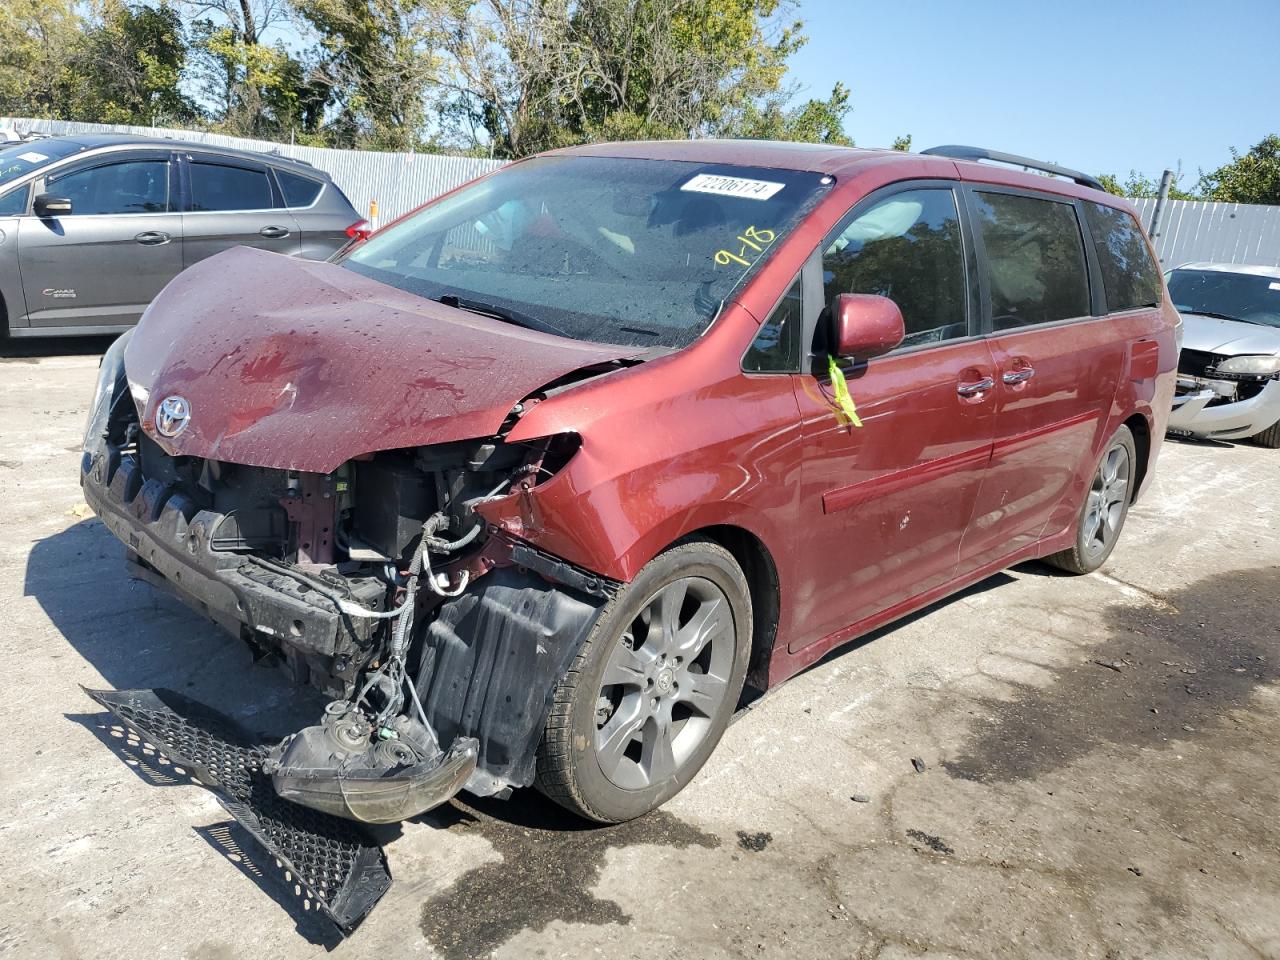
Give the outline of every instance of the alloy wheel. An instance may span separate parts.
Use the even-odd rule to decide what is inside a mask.
[[[632,790],[646,788],[672,778],[714,726],[713,721],[728,694],[735,655],[735,625],[729,603],[721,588],[703,577],[685,577],[666,584],[648,599],[611,650],[597,700],[594,750],[601,772],[617,787]]]
[[[1088,495],[1085,516],[1083,546],[1089,556],[1096,557],[1110,550],[1119,534],[1129,499],[1130,456],[1124,445],[1117,444],[1108,450],[1099,466]]]

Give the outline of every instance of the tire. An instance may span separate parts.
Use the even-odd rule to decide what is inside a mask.
[[[1253,442],[1263,447],[1274,449],[1280,448],[1280,421],[1278,421],[1266,429],[1254,435],[1250,438]]]
[[[634,819],[660,806],[683,788],[705,763],[726,729],[739,699],[748,667],[752,629],[751,601],[744,574],[729,552],[713,542],[698,539],[680,542],[655,558],[604,607],[596,624],[557,688],[537,756],[537,788],[555,802],[582,817],[606,824]],[[675,623],[676,629],[661,630],[662,623]]]
[[[1046,563],[1073,574],[1086,574],[1095,571],[1105,563],[1118,541],[1131,503],[1136,471],[1136,446],[1131,432],[1127,426],[1121,425],[1108,443],[1095,469],[1090,487],[1077,517],[1075,542],[1071,548],[1043,558]],[[1103,509],[1097,509],[1100,500]]]

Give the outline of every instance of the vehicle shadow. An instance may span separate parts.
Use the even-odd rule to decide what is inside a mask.
[[[1166,434],[1165,441],[1196,447],[1217,448],[1231,448],[1247,441],[1234,441]]]
[[[230,716],[246,728],[260,732],[264,740],[276,739],[315,719],[324,703],[317,693],[292,685],[280,670],[254,663],[249,648],[176,600],[149,586],[126,577],[122,547],[97,519],[88,519],[34,543],[25,569],[24,594],[35,598],[71,648],[103,677],[99,685],[117,689],[170,688]],[[331,951],[342,939],[336,927],[303,896],[276,860],[233,820],[191,829],[286,912],[300,935],[313,944]],[[86,698],[84,712],[65,712],[66,719],[88,731],[144,783],[157,787],[199,785],[192,775],[137,736],[111,713],[101,710]],[[67,690],[69,703],[81,693]]]
[[[69,646],[96,670],[105,685],[115,689],[169,688],[225,714],[249,730],[278,738],[319,714],[324,702],[318,693],[293,685],[283,671],[255,661],[248,646],[162,591],[129,578],[124,567],[124,549],[99,520],[91,517],[34,543],[27,558],[23,593],[36,600]]]
[[[101,356],[114,340],[117,335],[72,337],[17,338],[0,335],[0,362],[35,362],[42,357],[67,356]]]
[[[310,943],[332,951],[343,939],[335,926],[310,901],[304,889],[292,882],[285,868],[234,820],[229,820],[191,829],[287,914],[295,925],[295,931]],[[201,786],[191,772],[173,762],[111,713],[103,712],[65,715],[67,719],[90,732],[149,787]]]
[[[249,833],[234,820],[223,823],[193,828],[194,832],[204,840],[262,892],[285,911],[294,923],[296,933],[312,944],[331,952],[344,940],[335,925],[314,906],[303,891],[292,883],[279,863],[259,845]]]

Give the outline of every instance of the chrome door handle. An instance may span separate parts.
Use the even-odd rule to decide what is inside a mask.
[[[964,383],[960,383],[957,387],[957,392],[960,396],[969,397],[977,395],[990,390],[994,387],[994,380],[990,377],[985,377],[977,381]]]
[[[280,239],[288,237],[290,232],[287,228],[276,226],[266,226],[259,231],[261,236],[268,239]]]
[[[1013,385],[1025,382],[1035,375],[1035,369],[1031,367],[1025,367],[1017,370],[1003,373],[1002,378],[1003,383]]]
[[[170,234],[158,231],[147,231],[136,235],[134,239],[138,243],[142,245],[162,245],[168,243],[171,239]]]

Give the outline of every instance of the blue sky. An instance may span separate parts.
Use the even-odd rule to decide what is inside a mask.
[[[1280,0],[1218,0],[1214,2],[1099,0],[970,0],[964,3],[935,0],[801,0],[797,11],[810,41],[792,60],[792,79],[804,84],[806,96],[826,97],[837,80],[851,89],[853,109],[845,130],[861,146],[886,146],[899,134],[912,134],[914,150],[946,143],[979,145],[1053,161],[1092,173],[1126,174],[1131,167],[1152,177],[1182,161],[1184,187],[1194,184],[1199,168],[1212,169],[1229,160],[1229,146],[1245,150],[1269,133],[1280,133]]]

